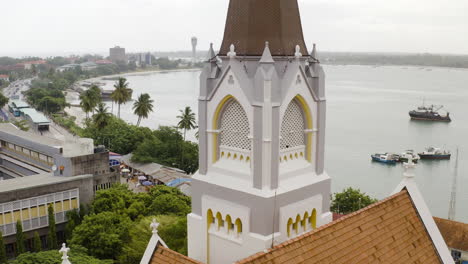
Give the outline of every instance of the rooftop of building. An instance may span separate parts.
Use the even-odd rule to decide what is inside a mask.
[[[10,100],[10,104],[15,106],[17,108],[27,108],[31,107],[25,102],[21,100],[13,99],[15,100]]]
[[[322,226],[312,231],[277,245],[270,249],[256,254],[235,263],[238,264],[260,264],[267,263],[271,264],[294,263],[345,263],[349,262],[356,263],[442,263],[435,245],[408,191],[404,188],[402,191],[358,211],[342,217],[337,220]],[[154,252],[151,263],[199,263],[159,245]]]
[[[50,122],[43,114],[32,108],[23,108],[21,111],[26,115],[30,117],[32,121],[36,124],[39,124],[50,123]]]
[[[53,184],[63,183],[73,181],[90,178],[94,176],[90,174],[70,177],[51,176],[51,173],[40,173],[42,174],[31,175],[33,176],[22,177],[6,180],[0,181],[0,193],[7,192],[16,191],[33,188],[37,187],[46,186]]]
[[[177,179],[183,178],[187,178],[189,176],[185,172],[179,169],[164,166],[160,164],[154,163],[139,163],[131,161],[132,155],[131,153],[126,155],[122,156],[122,162],[132,168],[144,173],[146,175],[152,176],[155,179],[166,184],[167,184]]]
[[[50,138],[45,136],[38,135],[34,133],[23,131],[17,128],[17,127],[10,123],[0,123],[0,133],[5,133],[13,135],[24,139],[29,141],[33,141],[43,145],[45,145],[53,147],[61,147],[64,143],[64,142],[54,138]]]
[[[8,78],[9,76],[10,75],[0,74],[0,78]]]
[[[451,220],[434,217],[435,222],[437,225],[448,247],[455,249],[464,251],[468,251],[468,224]]]

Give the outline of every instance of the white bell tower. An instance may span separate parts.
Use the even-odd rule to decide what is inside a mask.
[[[200,170],[192,179],[192,213],[188,215],[188,252],[190,257],[206,263],[216,264],[231,263],[318,227],[331,221],[330,204],[330,177],[324,172],[325,106],[324,73],[317,59],[315,46],[309,56],[303,38],[297,1],[231,0],[230,2],[223,43],[217,57],[211,45],[208,59],[200,77],[199,126]]]

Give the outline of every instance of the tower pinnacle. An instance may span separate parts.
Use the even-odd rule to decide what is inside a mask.
[[[270,42],[270,49],[273,56],[294,56],[295,50],[295,46],[299,45],[303,54],[308,54],[304,40],[301,22],[297,0],[230,0],[223,40],[219,54],[225,56],[229,51],[229,46],[234,43],[238,56],[261,56],[264,49],[265,40]]]

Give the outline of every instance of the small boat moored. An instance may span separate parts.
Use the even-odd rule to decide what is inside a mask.
[[[436,160],[448,160],[451,158],[451,154],[450,151],[442,150],[439,148],[432,147],[428,147],[426,150],[418,154],[421,159]]]
[[[414,151],[412,150],[406,150],[406,151],[400,154],[399,157],[399,161],[402,162],[408,162],[409,159],[412,159],[413,162],[416,163],[418,162],[420,158],[418,154],[414,153]]]
[[[398,157],[393,154],[389,153],[378,153],[371,155],[372,160],[375,161],[383,163],[391,164],[395,164],[397,162],[398,158]]]

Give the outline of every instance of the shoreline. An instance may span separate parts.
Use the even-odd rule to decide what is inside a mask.
[[[107,78],[112,78],[124,76],[131,76],[146,75],[158,73],[162,73],[181,72],[193,72],[200,71],[203,69],[199,68],[190,68],[186,69],[179,69],[157,70],[139,71],[135,71],[109,75],[104,75],[87,79],[81,80],[76,82],[76,84],[80,84],[81,82],[85,82],[96,81],[100,79]]]

